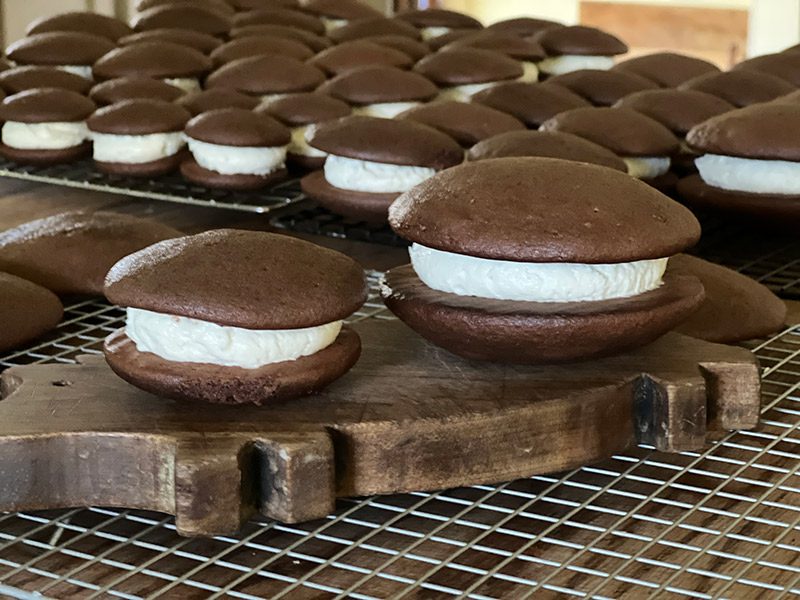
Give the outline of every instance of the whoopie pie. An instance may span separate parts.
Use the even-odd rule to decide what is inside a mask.
[[[99,105],[106,105],[129,99],[154,99],[172,102],[183,96],[184,90],[160,80],[146,77],[131,76],[112,79],[97,84],[89,91],[89,97]]]
[[[539,70],[547,75],[557,75],[576,70],[587,69],[606,70],[611,68],[614,64],[614,56],[626,53],[628,49],[627,45],[615,36],[596,28],[580,25],[550,28],[544,30],[535,35],[534,39],[540,43],[549,57],[539,63]]]
[[[480,30],[460,37],[444,46],[442,50],[447,50],[462,47],[469,47],[483,49],[498,52],[521,62],[524,72],[522,81],[538,81],[538,63],[546,57],[545,53],[541,45],[530,39],[525,39],[510,33],[505,33],[494,30]]]
[[[705,60],[677,53],[667,52],[660,52],[634,57],[617,63],[611,70],[631,73],[643,77],[664,88],[673,88],[693,78],[710,73],[717,73],[721,70],[715,65]]]
[[[644,90],[653,89],[658,86],[649,80],[636,74],[610,70],[581,69],[550,77],[547,81],[547,85],[558,85],[566,88],[582,97],[595,106],[611,106],[626,96]]]
[[[285,166],[287,147],[292,137],[289,129],[265,114],[239,108],[224,108],[203,113],[190,120],[184,130],[188,148],[192,155],[181,164],[181,173],[188,180],[210,188],[237,189],[256,189],[286,178]]]
[[[87,11],[71,11],[40,17],[30,22],[26,29],[26,35],[32,35],[40,33],[69,31],[87,33],[100,36],[115,42],[120,38],[132,33],[132,29],[122,20],[109,16]]]
[[[410,24],[419,29],[423,40],[429,40],[449,33],[454,30],[481,30],[483,26],[480,21],[468,15],[452,10],[431,8],[423,10],[408,10],[398,13],[395,18]]]
[[[440,347],[469,359],[531,364],[584,360],[619,353],[648,343],[675,327],[698,307],[703,298],[703,287],[695,277],[673,275],[668,269],[669,257],[693,245],[700,237],[700,225],[689,211],[651,187],[619,171],[594,165],[546,158],[503,158],[468,163],[438,174],[399,197],[389,210],[389,223],[396,233],[411,242],[411,264],[387,271],[381,292],[388,307],[413,329]]]
[[[329,154],[323,169],[305,176],[301,181],[303,192],[333,212],[349,217],[377,223],[385,221],[388,207],[396,197],[439,171],[458,164],[463,160],[463,150],[455,140],[432,127],[411,121],[359,116],[351,116],[318,125],[308,139],[310,145]]]
[[[92,86],[92,80],[76,74],[53,67],[41,66],[17,66],[0,72],[0,88],[9,95],[31,89],[47,87],[65,89],[82,94],[86,94]]]
[[[52,66],[92,79],[92,66],[101,56],[114,49],[115,43],[104,37],[87,33],[68,31],[55,31],[46,33],[38,33],[21,39],[11,44],[6,50],[7,57],[18,65]]]
[[[90,146],[86,120],[96,108],[94,102],[77,92],[55,88],[35,88],[6,97],[0,105],[0,121],[3,121],[0,154],[12,161],[24,164],[52,164],[73,161],[88,153]]]
[[[480,92],[472,96],[471,101],[491,107],[514,116],[522,121],[530,128],[536,129],[543,123],[555,115],[572,109],[590,106],[589,102],[580,96],[561,86],[549,86],[539,83],[516,82],[503,84]]]
[[[105,292],[110,302],[127,308],[126,326],[108,337],[103,348],[109,365],[119,376],[140,388],[169,398],[231,404],[262,404],[314,393],[349,371],[360,355],[360,338],[342,321],[362,305],[368,292],[362,268],[353,260],[337,252],[295,238],[263,232],[231,230],[216,230],[155,244],[121,260],[107,274]]]
[[[732,70],[749,70],[776,76],[796,86],[800,86],[800,53],[785,53],[768,54],[757,56],[737,63]]]
[[[724,72],[712,72],[687,80],[677,88],[701,91],[722,98],[736,107],[743,107],[764,102],[768,102],[796,90],[796,86],[783,79],[770,74],[752,70],[743,69]]]
[[[545,30],[564,26],[563,24],[555,21],[544,19],[528,17],[519,17],[499,21],[487,27],[487,30],[512,34],[521,37],[526,38],[534,36]]]

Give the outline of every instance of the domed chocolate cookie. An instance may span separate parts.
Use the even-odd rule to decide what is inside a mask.
[[[611,68],[614,64],[613,56],[626,53],[628,49],[627,45],[618,38],[597,28],[579,25],[575,26],[548,28],[535,35],[534,39],[540,43],[549,57],[539,64],[540,71],[548,75],[560,75],[574,70],[589,69],[606,70]]]
[[[131,34],[116,41],[119,46],[127,46],[144,42],[168,42],[188,47],[199,51],[205,54],[208,54],[223,43],[220,39],[211,35],[186,29],[174,28],[158,28]]]
[[[259,99],[236,91],[231,89],[221,88],[214,88],[201,91],[192,92],[181,97],[177,103],[185,108],[194,116],[207,111],[224,108],[241,108],[251,110],[255,109],[259,104]]]
[[[410,68],[415,62],[405,53],[385,46],[366,41],[359,40],[343,43],[318,53],[309,63],[323,70],[330,76],[338,75],[364,67],[375,66],[381,66],[396,67],[406,69]]]
[[[549,86],[541,84],[516,82],[500,85],[475,94],[472,98],[472,102],[483,104],[514,116],[524,122],[528,127],[536,129],[543,123],[555,115],[575,108],[588,107],[590,102],[567,89],[560,86]]]
[[[585,69],[554,76],[547,80],[547,85],[558,85],[566,88],[585,99],[595,106],[611,106],[623,98],[636,92],[656,88],[656,84],[638,75],[610,70],[597,70]]]
[[[793,92],[797,88],[787,81],[776,76],[751,70],[740,70],[705,74],[689,80],[680,85],[679,89],[695,90],[708,93],[721,98],[737,107],[744,107],[753,104],[771,101],[780,96]]]
[[[26,35],[34,35],[39,33],[71,31],[98,35],[115,42],[120,38],[132,33],[132,29],[124,22],[116,18],[92,12],[71,11],[38,18],[31,22],[26,29]]]
[[[664,88],[673,88],[691,79],[710,73],[719,73],[720,69],[715,65],[702,59],[672,52],[660,52],[635,57],[617,63],[612,70],[634,74],[645,78]]]
[[[7,57],[18,65],[54,66],[87,78],[91,79],[93,63],[108,52],[114,49],[115,45],[112,41],[104,37],[87,33],[64,31],[32,34],[13,43],[6,50]]]
[[[329,37],[337,44],[369,37],[389,35],[401,37],[406,40],[416,41],[420,39],[420,32],[413,26],[400,20],[383,17],[374,17],[355,20],[330,32]]]
[[[63,307],[57,296],[47,289],[34,283],[7,273],[0,272],[0,322],[4,323],[0,335],[0,352],[4,352],[32,341],[56,327],[63,317]]]
[[[526,130],[525,125],[519,120],[512,116],[484,105],[451,101],[428,103],[408,110],[397,116],[401,119],[409,119],[435,128],[450,136],[465,148],[469,148],[484,139],[511,131]]]
[[[94,86],[89,93],[90,98],[99,105],[106,105],[125,100],[134,99],[153,99],[171,102],[176,100],[184,95],[183,90],[160,80],[144,77],[123,77],[105,81]]]

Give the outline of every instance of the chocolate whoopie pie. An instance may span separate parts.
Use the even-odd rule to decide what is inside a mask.
[[[7,273],[0,272],[0,321],[3,325],[0,335],[0,353],[27,343],[43,335],[57,326],[63,315],[63,307],[58,297],[47,289],[34,283]]]
[[[186,29],[170,28],[159,28],[131,34],[116,41],[119,46],[127,46],[144,42],[167,42],[189,47],[205,54],[208,54],[223,43],[222,40],[211,35]]]
[[[237,59],[224,65],[212,73],[206,80],[206,89],[224,88],[259,97],[266,102],[275,100],[286,94],[312,91],[325,81],[325,74],[314,66],[286,56],[274,55],[262,55],[253,57]]]
[[[224,108],[239,108],[251,110],[255,109],[259,105],[260,100],[251,96],[246,95],[231,89],[221,88],[215,88],[190,93],[183,96],[176,102],[185,108],[194,116],[195,116],[207,111]]]
[[[253,231],[217,230],[159,243],[120,260],[107,274],[105,293],[110,302],[127,308],[126,326],[107,338],[103,349],[109,365],[121,378],[147,391],[177,400],[195,400],[229,404],[263,404],[315,393],[350,370],[360,355],[360,340],[356,332],[341,322],[363,304],[367,296],[366,280],[359,264],[343,254],[288,236]]]
[[[541,129],[545,131],[562,131],[583,137],[610,150],[622,158],[628,166],[628,173],[636,178],[645,180],[652,185],[661,188],[668,188],[675,184],[675,176],[669,173],[671,158],[679,149],[679,141],[672,132],[657,121],[630,109],[620,108],[591,107],[574,109],[557,115],[542,124]]]
[[[564,26],[563,24],[555,21],[545,19],[526,17],[522,17],[503,20],[487,26],[487,30],[505,33],[527,38],[538,34],[543,31]]]
[[[455,140],[431,127],[408,120],[385,119],[361,116],[352,116],[319,125],[308,138],[310,145],[329,154],[323,169],[305,176],[300,183],[305,194],[333,212],[357,219],[378,223],[385,221],[388,207],[398,195],[431,176],[437,171],[459,164],[463,159],[463,150]]]
[[[157,222],[128,215],[101,211],[94,212],[70,211],[28,222],[0,233],[0,270],[26,279],[44,287],[59,295],[102,295],[105,275],[115,262],[127,255],[159,241],[180,236],[179,231]]]
[[[498,52],[521,62],[524,70],[522,81],[538,81],[538,62],[545,58],[545,53],[542,47],[535,41],[528,39],[524,39],[513,34],[487,30],[481,30],[461,37],[454,41],[449,43],[441,49],[445,51],[462,47],[467,47],[483,49]]]
[[[723,99],[737,107],[743,107],[759,103],[768,102],[798,89],[787,81],[773,75],[751,70],[740,70],[705,74],[689,80],[677,87],[682,90],[695,90],[705,92]]]
[[[120,38],[132,33],[132,29],[124,22],[116,18],[88,11],[73,11],[40,17],[31,22],[26,29],[26,35],[59,31],[69,31],[87,33],[100,36],[115,42]]]
[[[4,99],[0,105],[0,121],[3,121],[0,152],[5,158],[21,164],[53,164],[73,161],[88,153],[90,146],[86,120],[95,109],[95,104],[83,95],[69,90],[54,88],[36,88],[15,94]]]
[[[398,50],[406,54],[415,62],[428,55],[431,51],[429,47],[425,44],[416,40],[400,35],[377,35],[361,38],[362,40]]]
[[[218,37],[225,36],[231,28],[230,16],[218,10],[195,5],[191,2],[176,4],[167,4],[149,8],[138,13],[131,22],[135,31],[144,31],[152,29],[173,28],[179,28],[204,33]]]
[[[278,120],[291,129],[291,140],[288,147],[287,158],[287,164],[300,170],[310,171],[323,168],[328,153],[311,146],[306,139],[314,130],[316,124],[340,118],[351,115],[351,107],[345,102],[323,94],[313,93],[301,93],[288,95],[271,103],[260,109]]]
[[[465,148],[469,148],[482,140],[506,132],[526,129],[525,125],[519,120],[512,116],[484,105],[451,101],[445,101],[421,105],[401,113],[397,118],[404,119],[409,119],[435,128],[450,136]]]
[[[610,70],[581,69],[550,77],[547,81],[547,85],[558,85],[566,88],[582,97],[595,106],[611,106],[623,98],[635,92],[657,88],[656,84],[636,74]]]
[[[82,94],[86,94],[92,86],[92,81],[82,76],[53,67],[33,66],[18,66],[0,72],[0,89],[7,93],[12,94],[31,89],[47,87],[65,89]]]
[[[236,39],[226,43],[213,51],[209,56],[216,67],[240,58],[245,58],[262,55],[282,55],[304,61],[314,56],[314,52],[307,46],[299,41],[277,36],[262,36]]]
[[[380,11],[358,0],[301,0],[300,5],[303,10],[320,18],[325,27],[326,33],[330,33],[336,29],[346,25],[352,21],[369,18],[380,17],[384,16]]]
[[[393,118],[402,112],[434,98],[438,92],[436,85],[422,75],[393,67],[366,67],[345,73],[330,80],[318,89],[319,93],[330,95],[351,105],[354,113],[372,117]]]
[[[785,103],[763,103],[721,114],[694,127],[688,134],[686,140],[691,149],[704,155],[694,160],[700,174],[679,181],[678,191],[682,199],[693,205],[745,213],[761,218],[795,224],[800,222],[800,115],[800,105]]]
[[[505,84],[487,89],[472,96],[471,102],[482,104],[512,115],[524,122],[530,128],[535,129],[552,117],[562,112],[572,109],[591,106],[588,101],[567,89],[560,86],[549,86],[538,83],[530,83],[516,82]]]
[[[92,79],[92,66],[101,56],[114,49],[115,44],[107,38],[87,33],[75,32],[49,32],[36,34],[20,39],[7,47],[6,54],[10,60],[19,65],[54,66],[87,78]]]
[[[415,62],[406,54],[398,50],[366,41],[357,40],[343,43],[320,52],[308,62],[322,70],[330,76],[335,76],[364,67],[375,66],[384,66],[408,69],[412,67]]]
[[[102,56],[93,66],[93,72],[96,79],[101,80],[133,76],[160,79],[187,92],[201,89],[199,81],[211,68],[211,60],[199,51],[187,46],[161,41],[151,41],[138,43],[116,49]]]
[[[511,157],[534,157],[553,158],[599,165],[627,173],[627,166],[624,161],[611,151],[593,142],[573,134],[557,131],[531,131],[527,130],[503,133],[486,139],[472,147],[467,154],[467,160],[472,161]]]
[[[800,86],[800,54],[794,53],[778,53],[776,54],[768,54],[755,57],[745,60],[735,65],[732,70],[736,71],[741,70],[750,70],[775,76],[788,82],[796,86]]]
[[[271,8],[259,8],[236,14],[233,20],[233,26],[237,28],[253,25],[282,25],[305,30],[317,35],[325,35],[325,27],[319,18],[297,10],[277,7]]]
[[[627,45],[618,38],[599,29],[586,26],[576,25],[563,27],[549,28],[542,31],[533,38],[542,45],[549,57],[539,64],[540,71],[548,75],[557,75],[577,70],[585,69],[608,70],[614,65],[614,56],[626,53],[628,49]]]
[[[285,178],[287,174],[285,166],[287,147],[292,137],[289,129],[267,115],[240,108],[228,108],[206,112],[193,118],[187,123],[184,132],[192,157],[181,163],[181,173],[188,180],[210,188],[235,189],[242,190],[257,189]]]
[[[585,360],[622,352],[649,343],[676,326],[699,306],[704,292],[697,278],[672,274],[667,259],[698,241],[701,227],[689,211],[650,187],[618,171],[599,166],[547,158],[504,158],[470,163],[439,173],[401,196],[390,208],[388,221],[397,234],[411,242],[411,264],[387,271],[382,287],[383,300],[392,311],[417,332],[439,346],[468,359],[534,364]]]
[[[425,57],[415,65],[414,70],[428,78],[442,88],[441,99],[453,100],[467,102],[474,94],[504,82],[519,80],[526,75],[521,62],[497,52],[475,48],[464,47],[438,52]]]
[[[98,110],[86,121],[92,137],[94,164],[97,169],[110,174],[149,177],[165,174],[178,168],[184,156],[183,128],[191,116],[186,109],[176,104],[153,99],[134,99],[119,102]]]
[[[443,9],[429,9],[422,10],[409,10],[398,13],[395,18],[410,24],[419,29],[423,40],[429,40],[446,34],[454,30],[478,30],[483,28],[482,23],[471,16],[455,11]]]
[[[129,99],[154,99],[172,102],[185,95],[183,90],[160,80],[146,77],[123,77],[105,81],[92,87],[88,96],[96,103],[102,106]]]
[[[721,70],[715,65],[707,61],[698,58],[671,52],[660,52],[635,57],[617,63],[611,70],[634,74],[645,78],[664,88],[673,88],[693,78],[710,73],[717,73]]]
[[[300,41],[316,52],[319,52],[332,45],[331,41],[326,37],[318,36],[308,31],[288,26],[274,25],[252,25],[233,29],[230,34],[231,39],[239,39],[249,37],[255,37],[267,35],[286,38]]]
[[[382,17],[367,18],[355,20],[330,32],[329,37],[337,44],[373,36],[386,35],[398,36],[408,40],[417,41],[421,38],[419,31],[411,25],[399,20]]]

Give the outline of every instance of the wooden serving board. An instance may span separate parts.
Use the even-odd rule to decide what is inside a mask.
[[[0,510],[30,510],[92,505],[150,509],[175,515],[178,532],[189,536],[231,533],[256,512],[287,523],[320,518],[333,511],[336,497],[437,489],[501,481],[571,468],[605,458],[639,442],[667,451],[698,449],[706,443],[708,431],[755,427],[758,421],[760,398],[759,368],[753,354],[742,348],[716,345],[671,333],[650,346],[629,354],[578,365],[530,367],[467,362],[429,344],[400,322],[371,320],[355,325],[365,348],[357,367],[321,395],[268,407],[228,407],[164,400],[136,389],[114,375],[100,356],[83,357],[78,365],[47,364],[11,368],[2,375],[3,398],[0,402]]]

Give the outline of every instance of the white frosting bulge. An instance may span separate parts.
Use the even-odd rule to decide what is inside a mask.
[[[550,75],[558,75],[584,69],[607,70],[614,66],[614,57],[604,56],[576,55],[563,55],[561,56],[546,58],[538,64],[539,70]]]
[[[197,163],[203,168],[227,175],[246,174],[264,176],[284,168],[288,146],[274,147],[241,147],[215,144],[202,141],[186,136],[189,149]]]
[[[187,93],[198,91],[202,89],[199,81],[197,78],[189,77],[184,77],[182,78],[169,78],[163,79],[164,82],[180,89]]]
[[[669,170],[671,163],[670,157],[622,157],[627,166],[628,174],[639,179],[649,179],[663,175]]]
[[[777,160],[751,159],[721,155],[707,154],[695,159],[695,164],[703,181],[710,186],[732,191],[767,194],[800,195],[800,162]]]
[[[114,163],[137,164],[155,161],[178,153],[185,145],[183,132],[160,133],[141,135],[122,135],[92,132],[91,136],[93,143],[93,156],[96,161]]]
[[[400,193],[408,190],[435,174],[435,169],[417,166],[396,165],[355,159],[330,154],[324,166],[324,176],[328,183],[335,187],[348,190],[375,193]]]
[[[488,259],[437,250],[414,243],[409,250],[412,267],[424,284],[433,289],[454,294],[492,299],[538,302],[573,302],[596,301],[634,296],[660,287],[668,258],[613,264],[535,263]]]
[[[523,69],[523,75],[517,81],[524,82],[537,82],[539,77],[539,69],[536,63],[526,61],[521,62]]]
[[[287,96],[289,94],[281,93],[276,93],[274,94],[270,94],[262,95],[261,98],[260,107],[265,107],[276,101],[281,99]]]
[[[93,80],[93,74],[91,65],[59,65],[55,67],[60,70],[75,74],[85,78],[89,80]]]
[[[324,25],[326,34],[328,34],[335,30],[347,25],[349,21],[345,19],[338,19],[325,17],[321,17],[320,19]]]
[[[413,101],[411,102],[398,102],[376,103],[358,107],[353,109],[353,114],[390,119],[394,118],[401,113],[405,111],[420,105],[422,103]]]
[[[295,360],[315,353],[331,345],[338,336],[342,326],[342,321],[336,321],[315,327],[284,330],[255,330],[220,325],[207,321],[128,307],[125,332],[140,352],[150,352],[168,361],[212,364],[217,365],[253,369],[269,364]]]
[[[292,137],[288,149],[288,153],[308,157],[322,158],[327,156],[327,153],[312,146],[308,143],[308,139],[312,136],[316,125],[312,125],[302,126],[292,129]]]
[[[431,27],[425,27],[420,30],[421,36],[423,41],[428,41],[446,34],[450,32],[451,28],[443,26],[435,26]]]
[[[49,150],[71,148],[79,145],[89,138],[89,132],[84,122],[60,122],[26,123],[9,121],[2,125],[2,142],[7,146],[18,149]]]
[[[442,89],[436,99],[440,101],[454,101],[467,103],[471,101],[472,96],[482,91],[507,82],[505,81],[493,81],[489,82],[463,85],[450,87]]]

